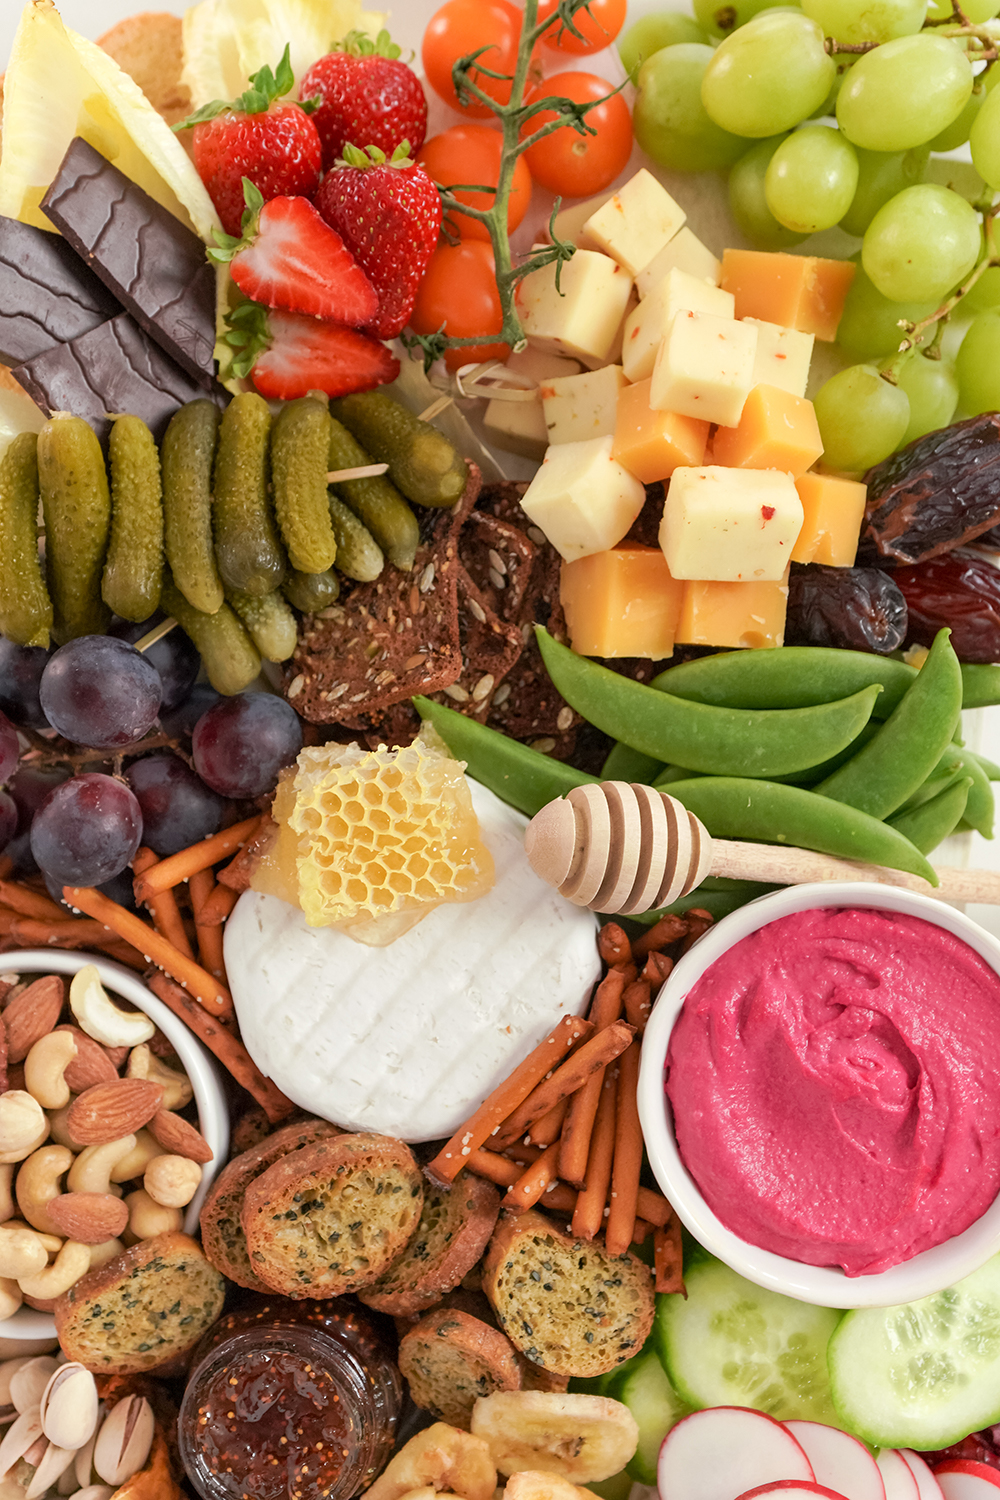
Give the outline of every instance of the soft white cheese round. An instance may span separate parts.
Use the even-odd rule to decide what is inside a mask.
[[[369,1130],[416,1142],[449,1136],[565,1014],[580,1014],[599,975],[595,917],[561,897],[531,871],[522,845],[526,820],[479,784],[469,782],[484,838],[495,860],[497,880],[493,890],[477,901],[439,906],[407,933],[382,949],[363,946],[336,929],[308,927],[302,912],[277,898],[248,891],[241,897],[225,928],[225,959],[243,1040],[255,1062],[298,1106],[353,1130]]]

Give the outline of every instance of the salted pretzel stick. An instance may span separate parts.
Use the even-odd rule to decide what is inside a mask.
[[[560,1137],[569,1102],[567,1097],[532,1125],[527,1135],[530,1143],[544,1147],[550,1146]]]
[[[609,922],[601,927],[598,937],[598,951],[603,961],[610,967],[632,962],[632,946],[627,934],[620,925],[614,922]]]
[[[19,916],[10,925],[10,935],[26,947],[37,946],[42,947],[49,946],[67,949],[90,947],[108,939],[110,935],[101,923],[90,919],[76,919],[66,916],[60,921],[43,921],[28,917]]]
[[[223,983],[227,983],[223,947],[223,927],[219,924],[203,924],[202,913],[217,884],[210,869],[197,872],[190,877],[188,888],[191,900],[200,961],[212,975]]]
[[[652,1004],[650,982],[644,978],[639,978],[626,986],[623,996],[623,1003],[627,1019],[636,1029],[637,1034],[641,1036],[647,1023]]]
[[[619,1078],[616,1111],[614,1152],[609,1213],[606,1229],[606,1245],[610,1255],[624,1255],[633,1240],[640,1172],[642,1163],[643,1141],[637,1103],[637,1093],[641,1043],[636,1039],[619,1060]]]
[[[634,1222],[634,1227],[632,1244],[643,1244],[653,1231],[654,1226],[644,1219],[637,1217]]]
[[[690,909],[687,914],[688,924],[688,932],[682,947],[682,954],[687,952],[690,948],[714,923],[714,919],[710,913],[703,909]]]
[[[255,832],[261,817],[256,815],[231,826],[160,861],[135,881],[136,901],[148,901],[150,897],[172,888],[190,878],[192,874],[209,868],[232,854]]]
[[[651,989],[656,990],[663,984],[673,969],[673,960],[659,952],[651,952],[647,957],[641,977],[650,983]]]
[[[649,952],[661,949],[676,941],[688,932],[688,923],[684,917],[673,914],[667,914],[640,936],[631,946],[634,959],[641,962]]]
[[[503,1206],[516,1213],[521,1213],[537,1204],[549,1187],[556,1181],[559,1149],[557,1141],[546,1149],[534,1164],[528,1167],[509,1189],[503,1201]]]
[[[571,1098],[563,1128],[560,1161],[560,1177],[574,1186],[583,1189],[591,1137],[601,1091],[602,1078],[595,1074]],[[589,1017],[599,1032],[619,1019],[626,980],[623,970],[612,968],[598,987],[591,1005]]]
[[[687,1298],[683,1277],[683,1255],[680,1220],[673,1213],[668,1224],[654,1227],[653,1235],[655,1282],[655,1291],[659,1293],[679,1293]]]
[[[618,1067],[614,1065],[605,1070],[599,1103],[590,1145],[585,1188],[579,1193],[571,1222],[572,1233],[580,1238],[591,1241],[603,1226],[605,1209],[611,1179],[615,1137],[615,1120],[618,1077]]]
[[[13,860],[4,853],[0,857],[0,879],[6,880],[13,874],[14,868]]]
[[[497,1149],[502,1149],[527,1132],[528,1128],[562,1100],[575,1093],[592,1075],[601,1071],[627,1048],[634,1034],[634,1028],[625,1022],[617,1021],[612,1025],[597,1032],[581,1046],[549,1077],[545,1078],[507,1119],[495,1134],[491,1143]]]
[[[202,926],[221,926],[227,919],[238,901],[240,893],[224,884],[216,884],[211,894],[204,903],[199,914],[199,921]]]
[[[235,857],[216,874],[219,882],[240,894],[249,889],[252,872],[257,861],[259,849],[270,840],[271,832],[277,826],[267,813],[261,817],[257,829],[247,839]]]
[[[483,1145],[546,1075],[558,1065],[570,1047],[594,1031],[590,1022],[574,1016],[564,1016],[553,1030],[505,1080],[488,1097],[480,1107],[454,1134],[424,1170],[431,1179],[442,1185],[454,1181],[471,1151]]]
[[[494,1152],[481,1148],[470,1153],[467,1164],[468,1170],[500,1186],[509,1187],[516,1183],[523,1174],[521,1168],[517,1164]],[[545,1192],[542,1207],[549,1208],[557,1212],[573,1212],[578,1196],[573,1189],[562,1183],[558,1183]]]
[[[17,881],[0,880],[0,904],[27,917],[42,921],[62,921],[67,919],[67,912],[48,896],[32,890]]]
[[[155,930],[187,958],[194,961],[194,951],[185,929],[173,888],[169,888],[143,898],[136,896],[137,901],[144,901],[150,912]],[[132,866],[136,885],[161,862],[151,849],[142,846],[135,855]]]
[[[673,1209],[669,1202],[663,1196],[640,1185],[637,1196],[637,1211],[638,1215],[650,1222],[654,1227],[661,1227],[669,1223],[673,1215]]]

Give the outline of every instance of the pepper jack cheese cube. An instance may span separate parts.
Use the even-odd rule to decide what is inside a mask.
[[[803,524],[803,508],[791,475],[774,470],[734,469],[711,466],[676,469],[670,480],[659,530],[659,541],[672,576],[679,579],[740,582],[780,580],[787,571],[793,548]]]
[[[633,383],[646,379],[651,375],[659,346],[679,312],[688,311],[712,314],[721,319],[733,319],[734,298],[729,294],[674,267],[625,319],[623,334],[622,362],[626,378]]]
[[[522,509],[541,530],[564,559],[568,561],[613,548],[624,536],[641,510],[646,497],[643,485],[612,457],[612,438],[607,436],[580,442],[562,444],[550,447],[540,468],[522,498]]]
[[[696,580],[685,583],[676,635],[677,643],[734,648],[757,648],[780,647],[783,643],[788,591],[787,572],[781,580],[766,582],[725,582]]]
[[[617,261],[633,277],[654,258],[684,225],[686,213],[648,170],[641,169],[605,202],[583,225],[583,234],[589,244],[593,244]]]
[[[802,530],[791,554],[792,561],[804,563],[813,562],[830,566],[853,567],[866,504],[867,490],[863,483],[830,475],[807,473],[796,480],[796,488],[803,504],[804,518]]]
[[[649,401],[653,410],[667,410],[727,426],[735,426],[739,421],[746,398],[752,386],[757,333],[751,325],[697,312],[682,312],[676,316],[658,350],[652,373]]]
[[[536,389],[533,400],[491,399],[487,404],[483,416],[483,424],[488,440],[501,449],[541,462],[549,442],[542,405],[540,389]],[[505,366],[506,370],[540,384],[546,380],[577,374],[581,371],[579,362],[565,357],[529,348],[510,354]]]
[[[668,478],[678,466],[696,466],[704,464],[710,426],[709,422],[667,411],[655,411],[649,406],[650,380],[633,385],[626,385],[619,395],[614,436],[613,456],[646,485]]]
[[[696,278],[718,286],[722,264],[709,249],[685,226],[678,231],[651,262],[638,271],[635,278],[639,296],[646,297],[668,273],[672,269],[676,268]]]
[[[718,427],[714,441],[714,461],[718,464],[737,468],[774,469],[785,471],[796,477],[804,474],[822,456],[823,444],[812,402],[775,387],[757,384],[748,395],[739,423],[734,427]]]
[[[551,264],[531,273],[518,282],[514,300],[525,334],[537,348],[584,359],[606,360],[624,315],[633,284],[630,276],[614,261],[599,252],[578,250],[568,262],[563,263],[558,291],[556,287],[556,263]]]
[[[608,365],[596,370],[546,381],[539,387],[549,444],[580,441],[601,436],[614,435],[618,397],[625,384],[621,366]]]
[[[792,395],[805,397],[815,336],[749,317],[746,321],[757,329],[757,349],[752,383],[774,386],[787,391]]]
[[[561,565],[560,596],[573,650],[582,655],[606,657],[638,657],[659,660],[672,654],[684,585],[671,578],[661,550],[634,544],[627,544]]]
[[[772,252],[726,249],[723,256],[721,286],[733,293],[736,303],[735,316],[740,319],[750,317],[768,321],[831,341],[835,339],[847,292],[854,277],[855,266],[849,262]]]
[[[597,246],[589,241],[584,229],[585,222],[609,201],[611,193],[604,193],[570,206],[562,208],[555,218],[553,226],[553,238],[560,241],[571,243],[582,249],[597,250]]]

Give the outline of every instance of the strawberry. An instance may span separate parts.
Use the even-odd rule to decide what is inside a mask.
[[[299,314],[269,309],[249,301],[227,316],[231,331],[224,336],[235,352],[230,373],[241,378],[249,374],[258,392],[268,399],[290,400],[307,394],[311,390],[320,390],[333,397],[366,390],[395,379],[399,372],[399,362],[384,345],[351,327]]]
[[[324,169],[332,169],[349,141],[378,146],[388,156],[406,139],[414,156],[426,138],[427,106],[421,83],[411,68],[399,60],[400,50],[383,29],[374,42],[361,32],[351,31],[337,49],[316,61],[301,80],[299,95],[302,100],[320,99],[313,118],[322,143]]]
[[[239,236],[244,207],[243,178],[248,178],[258,189],[265,201],[280,196],[301,196],[312,198],[319,183],[322,167],[322,145],[307,104],[276,102],[295,85],[287,46],[275,73],[265,65],[250,79],[251,87],[234,102],[212,101],[173,129],[193,127],[192,148],[194,162],[228,235]]]
[[[344,147],[343,162],[325,175],[314,203],[327,224],[337,231],[368,276],[379,296],[379,310],[369,329],[379,338],[395,337],[407,323],[420,284],[437,243],[443,216],[437,186],[423,168],[409,157],[407,141],[400,144],[389,160],[377,146],[363,152],[351,144]]]
[[[216,233],[218,248],[208,250],[208,256],[219,263],[229,263],[233,281],[248,299],[276,308],[357,326],[368,323],[377,312],[378,297],[368,278],[345,247],[339,235],[326,224],[312,204],[303,197],[276,197],[265,203],[258,189],[247,179],[243,179],[247,207],[243,217],[242,239]]]

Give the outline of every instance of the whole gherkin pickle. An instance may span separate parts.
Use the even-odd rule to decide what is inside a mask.
[[[285,572],[285,560],[272,513],[268,494],[269,448],[272,420],[267,402],[255,392],[237,394],[222,415],[214,469],[213,527],[217,565],[225,588],[239,590],[251,596],[264,597],[279,587]]]
[[[389,477],[408,500],[427,506],[448,509],[458,501],[467,483],[468,474],[466,462],[443,433],[382,392],[370,391],[350,395],[332,402],[332,414],[353,432],[365,449],[378,461],[389,463]]]
[[[193,607],[167,574],[164,579],[161,595],[161,607],[174,617],[199,651],[210,684],[221,694],[229,696],[243,691],[259,674],[261,663],[260,655],[243,625],[231,608],[224,601],[214,613],[208,614]]]
[[[285,598],[297,609],[306,614],[315,613],[337,600],[340,590],[340,578],[336,571],[331,569],[315,574],[305,573],[290,569],[286,575],[282,588]]]
[[[242,622],[263,658],[273,662],[283,662],[293,655],[297,641],[297,627],[295,617],[282,594],[277,590],[263,597],[255,597],[241,590],[226,589],[226,601]]]
[[[420,538],[418,522],[411,508],[387,475],[335,481],[334,489],[344,503],[364,525],[392,564],[404,571],[410,571]],[[340,421],[331,418],[329,458],[329,472],[368,466],[373,462],[372,456]]]
[[[220,414],[218,407],[206,398],[183,405],[172,417],[162,442],[161,453],[166,556],[178,591],[197,609],[212,615],[223,604],[223,589],[214,554],[211,508],[212,472]]]
[[[104,633],[110,620],[110,612],[101,597],[101,575],[110,536],[111,514],[110,490],[102,451],[93,429],[81,418],[58,412],[44,425],[38,437],[37,452],[40,489],[46,537],[46,565],[49,590],[54,608],[53,634],[60,644],[83,635]]]
[[[102,598],[113,612],[128,620],[138,622],[148,619],[158,608],[162,581],[164,528],[159,453],[149,428],[137,416],[121,415],[114,421],[109,440],[112,511],[111,538],[102,581]]]
[[[384,566],[383,553],[368,529],[347,505],[342,502],[334,493],[330,492],[329,501],[331,520],[337,544],[337,568],[351,579],[362,582],[370,582],[379,576]]]
[[[324,401],[311,396],[294,400],[283,407],[274,423],[271,438],[271,465],[275,513],[291,566],[303,572],[322,573],[336,561],[337,547],[329,512],[326,477],[328,460],[330,417]]]
[[[39,493],[36,433],[24,432],[15,437],[0,460],[0,633],[19,646],[48,647],[53,621],[52,604],[42,575],[36,531]]]

